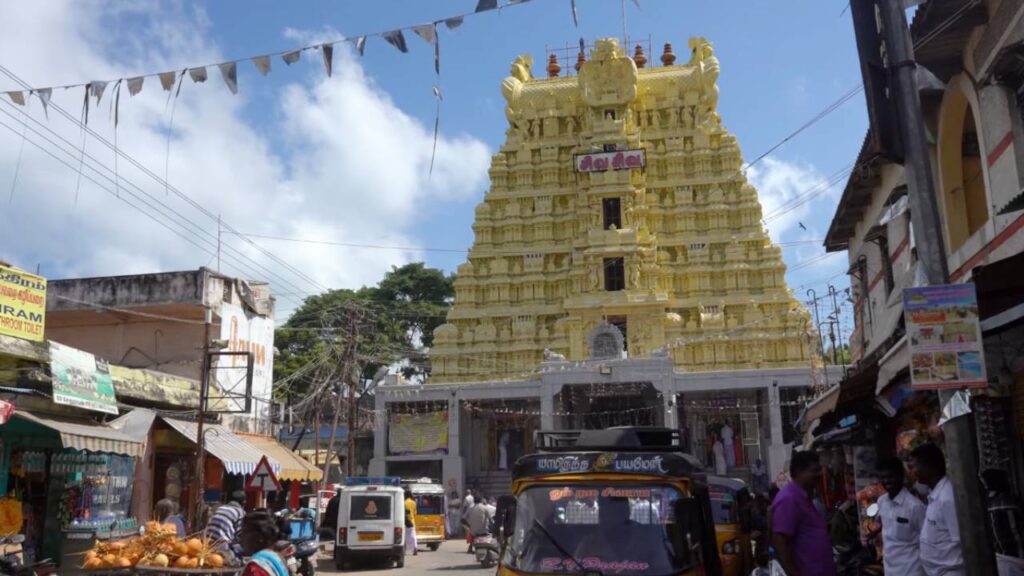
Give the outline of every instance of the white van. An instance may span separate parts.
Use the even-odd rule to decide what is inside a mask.
[[[404,493],[398,478],[349,478],[340,491],[338,511],[337,533],[335,537],[334,559],[338,570],[348,569],[355,559],[371,558],[386,559],[394,562],[396,567],[404,567],[404,548],[405,524]]]

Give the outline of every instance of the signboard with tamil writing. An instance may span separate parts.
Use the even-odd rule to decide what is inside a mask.
[[[974,283],[907,288],[903,293],[906,328],[911,358],[911,387],[918,390],[948,388],[987,387],[987,380],[980,326],[977,299]]]
[[[92,354],[51,341],[49,344],[54,402],[83,409],[118,415],[115,393],[107,362],[97,358]]]
[[[684,476],[702,470],[700,464],[688,456],[676,453],[596,452],[580,452],[576,453],[544,453],[527,455],[516,462],[513,477],[562,474],[611,473],[665,476]]]
[[[609,170],[619,170],[645,167],[645,151],[641,149],[634,150],[628,150],[579,154],[575,156],[575,163],[577,172],[601,172]]]
[[[448,412],[443,410],[424,414],[404,414],[394,413],[390,415],[388,433],[389,453],[393,455],[422,454],[447,454],[448,442]]]
[[[0,265],[0,334],[28,340],[40,342],[44,340],[45,313],[46,307],[46,279],[11,267]]]

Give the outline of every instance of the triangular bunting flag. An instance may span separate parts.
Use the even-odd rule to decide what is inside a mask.
[[[413,26],[412,30],[425,41],[429,44],[434,44],[436,41],[436,30],[433,24],[428,25],[423,25]]]
[[[356,43],[356,48],[361,57],[364,53],[366,40],[366,36],[359,36],[356,40],[355,45]]]
[[[291,65],[299,60],[301,55],[301,50],[293,50],[295,51],[288,52],[282,55],[282,59],[287,65]]]
[[[237,94],[238,90],[237,75],[237,62],[231,61],[218,64],[223,80],[233,94]]]
[[[578,28],[578,17],[576,5],[575,0],[570,0],[571,7],[574,26]]]
[[[456,17],[449,18],[444,21],[447,28],[450,30],[457,28],[462,25],[464,20],[462,16],[458,16]]]
[[[9,92],[6,92],[11,101],[18,105],[23,106],[25,105],[25,98],[23,92],[17,91],[13,91]]]
[[[333,45],[329,43],[322,45],[322,52],[325,70],[328,77],[332,77],[333,59]]]
[[[127,85],[130,95],[134,96],[141,92],[143,87],[144,77],[139,77],[131,78],[127,80]]]
[[[160,81],[163,89],[168,92],[172,90],[177,76],[177,72],[165,72],[159,74]]]
[[[479,0],[474,12],[477,13],[484,11],[491,10],[497,8],[498,0]]]
[[[382,36],[387,42],[395,47],[403,53],[408,53],[408,48],[404,36],[404,35],[400,29],[394,30],[384,33]]]
[[[252,61],[259,72],[262,76],[266,76],[270,72],[271,68],[271,60],[269,56],[265,55],[263,56],[259,56],[252,58]]]
[[[33,91],[39,98],[42,104],[46,117],[48,118],[48,105],[51,98],[52,92],[52,88],[44,88]]]
[[[206,81],[208,77],[207,73],[207,69],[204,67],[199,67],[195,68],[188,69],[189,75],[194,83],[201,83]]]
[[[92,96],[96,98],[97,105],[99,104],[103,95],[108,82],[104,81],[93,81],[88,84],[89,90]]]

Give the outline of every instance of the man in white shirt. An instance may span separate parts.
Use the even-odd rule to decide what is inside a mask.
[[[966,574],[961,545],[960,534],[952,486],[946,475],[946,465],[944,456],[940,449],[933,444],[924,444],[912,451],[912,463],[918,480],[930,488],[924,522],[920,538],[920,561],[925,574],[929,576],[960,576]]]
[[[877,466],[879,481],[887,492],[878,499],[879,513],[882,524],[883,564],[886,573],[907,576],[925,576],[920,562],[919,551],[920,536],[924,521],[926,508],[922,502],[905,488],[903,462],[895,457],[881,460]]]

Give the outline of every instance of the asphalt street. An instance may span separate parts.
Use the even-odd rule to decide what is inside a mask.
[[[495,568],[483,569],[473,555],[466,553],[466,543],[462,540],[449,540],[435,553],[422,546],[418,555],[412,556],[407,555],[404,568],[392,568],[391,564],[375,563],[356,564],[352,569],[342,572],[335,567],[329,548],[320,554],[317,570],[317,574],[356,574],[360,576],[415,576],[431,574],[435,576],[493,576],[496,572]]]

